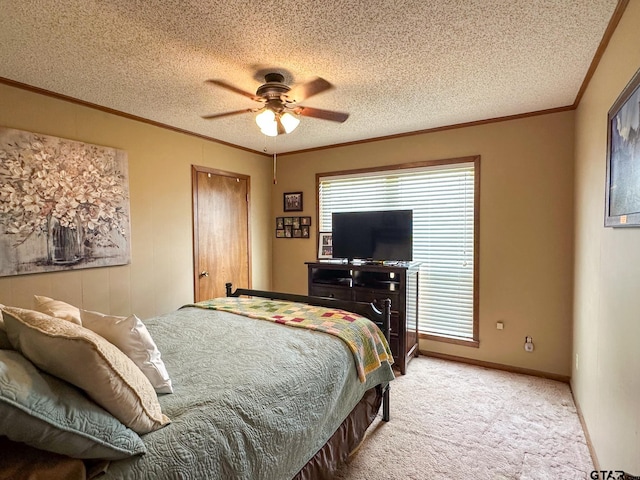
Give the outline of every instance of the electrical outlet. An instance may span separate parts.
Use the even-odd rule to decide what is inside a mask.
[[[532,337],[528,336],[526,337],[525,338],[525,342],[524,347],[525,351],[529,352],[530,353],[534,351],[534,345],[532,339]]]
[[[496,324],[496,328],[499,330],[503,330],[504,328],[504,323],[502,321],[498,321]]]

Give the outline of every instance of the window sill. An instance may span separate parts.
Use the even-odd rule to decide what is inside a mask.
[[[437,335],[423,333],[419,333],[419,338],[422,339],[454,344],[464,346],[475,348],[479,348],[479,341],[477,340],[464,339]]]

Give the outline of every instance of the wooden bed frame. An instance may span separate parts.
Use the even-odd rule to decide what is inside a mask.
[[[383,303],[383,311],[381,311],[372,303],[348,301],[341,300],[324,297],[308,296],[284,293],[240,288],[232,292],[232,283],[225,283],[227,297],[251,296],[280,300],[302,303],[330,308],[335,308],[356,313],[369,319],[375,323],[382,331],[388,343],[390,340],[390,321],[391,303],[390,299],[385,299]],[[383,421],[388,422],[390,418],[389,391],[389,384],[385,384],[382,388],[382,395]]]

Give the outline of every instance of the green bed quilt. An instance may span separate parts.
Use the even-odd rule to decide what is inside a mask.
[[[346,343],[331,335],[317,331],[291,327],[216,310],[189,307],[144,322],[159,348],[173,383],[174,393],[159,397],[162,410],[173,422],[157,431],[142,436],[148,452],[141,456],[112,462],[104,479],[158,479],[290,480],[331,436],[369,387],[392,380],[394,376],[389,363],[384,360],[379,368],[367,374],[365,382],[359,381],[352,351]]]

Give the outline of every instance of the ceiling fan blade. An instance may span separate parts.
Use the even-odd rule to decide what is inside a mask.
[[[305,116],[328,120],[342,123],[348,119],[349,115],[348,113],[327,110],[310,107],[305,107],[302,106],[294,108],[294,112],[300,115]]]
[[[238,114],[252,112],[257,111],[254,109],[245,109],[241,110],[233,111],[217,114],[205,115],[201,117],[204,119],[215,119]]]
[[[298,103],[312,96],[333,88],[333,85],[327,81],[317,76],[316,78],[306,83],[292,87],[292,88],[286,95],[288,103]]]
[[[256,95],[238,88],[225,82],[221,80],[213,79],[205,81],[207,82],[226,89],[244,96],[249,98],[255,101],[262,101],[262,98],[257,96]]]

